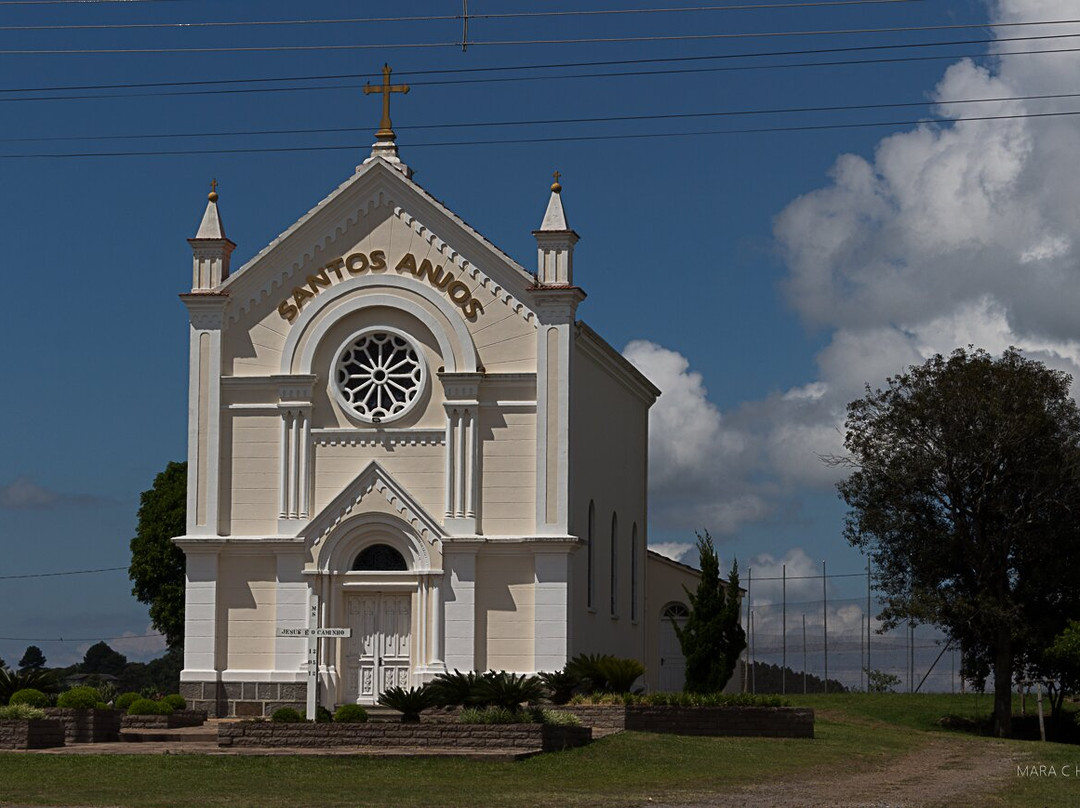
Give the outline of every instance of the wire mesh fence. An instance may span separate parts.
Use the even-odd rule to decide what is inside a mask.
[[[742,687],[749,692],[800,693],[845,689],[860,690],[888,689],[900,692],[960,692],[968,686],[961,680],[959,652],[935,626],[903,624],[885,632],[877,618],[883,606],[879,594],[873,590],[869,569],[863,573],[787,575],[786,565],[780,565],[779,574],[756,575],[752,568],[744,581],[743,622],[748,646],[743,656]]]

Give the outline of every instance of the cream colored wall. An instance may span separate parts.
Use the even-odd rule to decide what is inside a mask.
[[[218,664],[222,669],[267,671],[274,669],[274,650],[276,615],[276,557],[272,554],[232,554],[223,552],[219,558],[218,575],[218,593],[219,635]]]
[[[483,482],[482,486],[480,519],[482,532],[486,535],[528,535],[535,530],[536,465],[536,412],[511,409],[503,410],[493,407],[482,407],[481,412],[481,425],[480,434],[483,439],[481,465]]]
[[[587,606],[588,557],[587,546],[572,556],[571,593],[571,613],[575,616],[570,656],[580,653],[607,653],[644,660],[645,642],[641,608],[645,582],[644,548],[646,543],[646,488],[648,411],[645,403],[624,386],[576,342],[571,384],[570,461],[572,472],[570,504],[570,533],[582,537],[587,537],[589,502],[595,504],[594,567],[595,583],[593,608]],[[611,529],[613,513],[617,514],[618,528],[617,580],[618,608],[614,618],[610,609]],[[636,621],[631,616],[631,538],[635,523],[637,528],[638,587],[638,613]]]
[[[477,558],[476,587],[476,652],[478,669],[506,670],[512,672],[529,672],[533,671],[534,645],[535,572],[531,553],[509,553],[488,551],[480,553]]]
[[[428,513],[438,519],[444,512],[444,469],[445,445],[441,443],[433,445],[397,445],[387,449],[380,445],[315,445],[314,450],[315,485],[314,512],[318,513],[373,460],[378,461],[381,466],[421,504]]]
[[[696,571],[658,555],[649,553],[647,561],[647,581],[643,617],[646,633],[646,681],[648,689],[655,690],[659,688],[659,635],[663,612],[670,603],[677,602],[689,608],[691,604],[684,588],[695,591],[700,576]]]
[[[238,414],[225,412],[222,419],[222,477],[221,524],[222,532],[227,535],[275,535],[279,506],[279,461],[281,438],[281,417],[275,414]]]

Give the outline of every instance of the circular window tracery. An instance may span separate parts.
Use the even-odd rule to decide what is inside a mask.
[[[391,330],[378,329],[364,332],[347,342],[338,355],[334,370],[335,392],[340,402],[349,412],[362,420],[375,423],[399,417],[412,408],[422,392],[425,380],[425,366],[418,349],[405,335]]]

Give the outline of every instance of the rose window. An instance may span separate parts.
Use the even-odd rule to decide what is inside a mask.
[[[340,353],[335,366],[335,389],[341,403],[353,414],[363,420],[375,423],[396,418],[411,409],[423,389],[424,377],[424,364],[415,346],[402,334],[379,330],[364,333],[347,343]]]

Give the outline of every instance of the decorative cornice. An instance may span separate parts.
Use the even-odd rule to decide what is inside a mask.
[[[445,445],[445,430],[401,429],[369,428],[360,429],[322,428],[310,430],[314,445],[327,446],[425,446]]]
[[[221,330],[224,325],[225,312],[230,302],[229,294],[218,291],[202,291],[180,294],[180,298],[188,310],[191,326],[198,330]]]
[[[373,493],[383,496],[400,518],[405,521],[426,544],[432,544],[443,539],[443,532],[440,525],[419,504],[377,461],[373,461],[301,531],[301,535],[317,547],[336,527],[349,518],[366,497]]]

